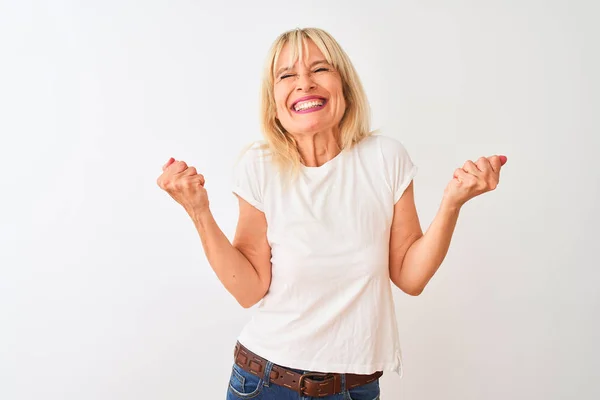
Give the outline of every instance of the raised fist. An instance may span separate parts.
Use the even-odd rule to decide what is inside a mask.
[[[507,157],[496,155],[489,157],[481,157],[475,163],[469,160],[462,167],[455,170],[453,178],[446,187],[444,194],[444,200],[453,206],[460,207],[469,200],[479,195],[495,189],[498,186],[501,167],[507,162]]]
[[[189,213],[193,212],[206,211],[209,207],[209,202],[206,189],[204,187],[205,180],[203,175],[197,173],[196,168],[188,166],[184,161],[180,161],[170,158],[166,164],[162,167],[163,173],[158,177],[157,182],[158,186],[165,191]]]

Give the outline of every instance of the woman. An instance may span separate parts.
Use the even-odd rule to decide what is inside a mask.
[[[404,147],[395,139],[370,133],[368,104],[361,83],[347,55],[329,34],[319,29],[297,29],[284,33],[274,42],[267,59],[262,90],[262,124],[266,142],[253,145],[243,155],[236,168],[233,191],[239,198],[239,222],[231,244],[212,217],[202,175],[182,161],[168,160],[157,183],[188,211],[199,233],[208,261],[224,286],[245,309],[260,302],[253,319],[245,327],[234,350],[234,359],[227,399],[305,399],[309,398],[369,400],[379,398],[379,378],[384,371],[402,372],[400,348],[391,283],[409,295],[418,296],[444,260],[462,204],[496,187],[505,157],[496,156],[469,161],[456,171],[444,192],[438,213],[425,235],[421,229],[414,202],[412,181],[417,171]]]

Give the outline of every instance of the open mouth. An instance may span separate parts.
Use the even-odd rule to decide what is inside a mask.
[[[321,109],[326,105],[327,101],[325,98],[317,97],[313,97],[309,99],[301,99],[293,104],[291,108],[297,113],[305,113],[317,111]]]

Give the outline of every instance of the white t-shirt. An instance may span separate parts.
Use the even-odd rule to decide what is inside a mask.
[[[245,326],[238,339],[248,349],[276,364],[292,368],[321,372],[367,374],[381,370],[398,372],[402,377],[402,359],[389,271],[389,239],[394,206],[418,171],[400,141],[384,136],[372,135],[320,167],[302,167],[299,178],[286,186],[277,169],[271,162],[267,150],[261,150],[260,142],[252,146],[241,158],[235,169],[233,191],[265,214],[268,226],[267,235],[272,252],[272,280],[268,292],[255,308],[251,321]]]

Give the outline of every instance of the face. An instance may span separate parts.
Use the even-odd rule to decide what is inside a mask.
[[[277,117],[287,132],[298,135],[311,134],[336,129],[342,118],[346,107],[341,78],[338,72],[328,63],[319,49],[311,40],[307,40],[307,45],[302,60],[297,60],[295,64],[289,69],[291,50],[289,44],[284,45],[275,68],[274,83],[274,95],[276,106]]]

